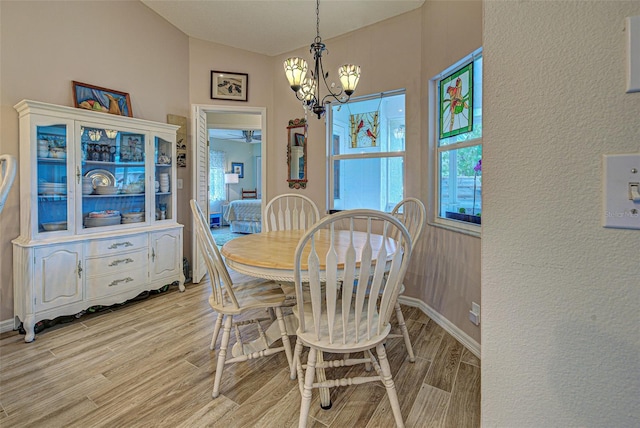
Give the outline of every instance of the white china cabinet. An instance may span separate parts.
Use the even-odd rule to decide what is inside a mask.
[[[26,332],[25,341],[30,343],[35,337],[34,327],[37,322],[66,315],[75,315],[95,305],[107,306],[131,299],[145,291],[160,289],[168,284],[178,284],[180,291],[184,290],[184,277],[182,269],[183,226],[176,222],[176,126],[127,117],[27,100],[23,100],[14,107],[19,112],[20,138],[20,236],[13,241],[14,261],[14,322],[17,329],[21,322]]]

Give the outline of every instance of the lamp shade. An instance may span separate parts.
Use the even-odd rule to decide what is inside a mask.
[[[285,74],[292,89],[296,92],[300,89],[302,82],[306,75],[308,68],[307,62],[304,59],[295,57],[297,58],[288,58],[284,63]]]
[[[345,93],[349,96],[354,92],[357,86],[360,76],[360,67],[356,65],[347,64],[340,67],[339,72],[339,78]]]
[[[227,184],[235,184],[239,183],[239,174],[231,173],[225,173],[224,178],[224,183]]]

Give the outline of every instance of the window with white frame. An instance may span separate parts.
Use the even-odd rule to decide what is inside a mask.
[[[481,223],[482,199],[482,49],[478,50],[447,69],[431,80],[436,94],[433,111],[436,116],[435,145],[435,184],[436,222],[463,229],[478,231]]]
[[[389,212],[404,196],[405,117],[405,90],[399,90],[355,98],[345,104],[332,104],[328,110],[327,125],[327,151],[328,155],[327,194],[329,210],[341,210],[361,208],[375,209]]]
[[[209,197],[210,201],[221,201],[226,199],[224,180],[225,166],[225,152],[217,150],[210,149],[210,164],[209,166],[210,170],[209,177],[210,181],[209,186]]]

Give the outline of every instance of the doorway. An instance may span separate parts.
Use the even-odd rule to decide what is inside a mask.
[[[243,163],[246,171],[251,170],[251,180],[239,185],[237,192],[239,192],[242,185],[258,188],[259,194],[263,194],[266,187],[265,166],[267,161],[266,150],[266,107],[246,107],[199,105],[193,105],[192,109],[193,115],[194,142],[193,197],[198,203],[205,214],[209,216],[210,207],[209,176],[209,143],[214,129],[223,130],[230,135],[239,134],[245,139],[245,145],[249,137],[253,140],[260,136],[260,149],[255,153],[254,160]],[[206,267],[197,244],[195,233],[192,237],[193,271],[193,282],[198,283],[206,272]],[[236,163],[235,159],[225,159],[225,172],[231,172],[231,163]],[[254,167],[257,157],[260,157],[260,167]],[[253,175],[259,173],[259,178]],[[242,131],[255,131],[251,133]]]

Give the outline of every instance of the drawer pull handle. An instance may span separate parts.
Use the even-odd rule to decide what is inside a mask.
[[[115,286],[122,282],[127,283],[133,281],[133,279],[129,277],[127,277],[127,278],[115,280],[111,282],[108,286],[111,287],[111,286]]]
[[[81,262],[79,260],[78,265],[78,270],[77,268],[78,277],[81,278],[81,273],[83,270],[81,266]]]
[[[133,244],[131,242],[127,241],[126,242],[116,243],[108,247],[108,249],[116,249],[121,246],[128,247],[133,246]]]
[[[134,262],[134,260],[130,258],[125,258],[127,259],[122,259],[116,260],[110,263],[108,266],[113,267],[113,266],[117,266],[121,263],[125,263],[126,264]]]

